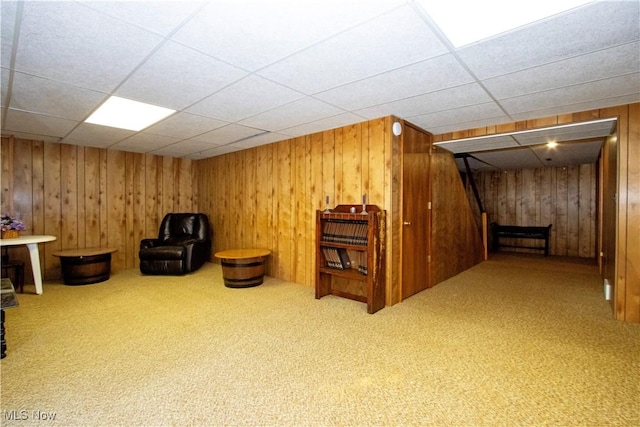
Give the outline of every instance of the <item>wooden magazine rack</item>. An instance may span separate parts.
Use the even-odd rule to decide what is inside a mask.
[[[384,238],[385,232],[385,212],[374,205],[366,205],[366,212],[362,213],[363,205],[338,205],[330,212],[316,211],[316,263],[315,294],[317,299],[330,294],[367,303],[367,312],[373,314],[385,306]],[[350,212],[355,207],[356,213]]]

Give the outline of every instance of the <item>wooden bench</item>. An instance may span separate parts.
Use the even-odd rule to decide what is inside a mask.
[[[491,225],[493,240],[493,249],[497,251],[501,247],[524,248],[528,249],[543,250],[546,257],[549,253],[549,238],[552,225],[551,224],[545,227],[537,226],[526,226],[500,225],[494,222]],[[500,239],[505,239],[503,238],[516,239],[527,239],[544,240],[544,247],[536,246],[528,246],[515,243],[508,244],[502,243]]]

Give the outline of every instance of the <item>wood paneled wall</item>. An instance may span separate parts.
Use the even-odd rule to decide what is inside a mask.
[[[442,149],[434,149],[431,155],[432,195],[432,227],[431,276],[433,284],[437,284],[466,270],[481,262],[484,256],[484,248],[482,238],[481,218],[479,214],[475,216],[469,198],[466,193],[453,155]]]
[[[313,287],[315,246],[315,212],[325,208],[325,197],[329,195],[330,205],[361,203],[363,193],[367,195],[367,203],[377,205],[387,211],[387,284],[393,283],[393,260],[397,258],[397,251],[392,251],[393,241],[390,224],[393,220],[393,212],[397,207],[397,192],[391,189],[399,184],[392,172],[394,138],[390,132],[391,118],[388,117],[304,136],[198,161],[196,167],[200,210],[209,214],[214,230],[213,252],[240,247],[261,247],[272,251],[267,264],[267,275]]]
[[[96,247],[113,247],[119,249],[112,257],[112,271],[129,268],[138,268],[139,262],[137,254],[141,238],[157,236],[160,221],[166,212],[187,212],[197,209],[197,192],[193,185],[195,168],[192,161],[120,151],[3,137],[1,145],[2,179],[1,212],[13,212],[22,216],[28,228],[25,234],[48,234],[57,236],[58,240],[40,245],[44,279],[55,279],[60,277],[59,259],[50,255],[54,250]],[[12,256],[27,262],[27,282],[32,281],[29,261],[25,247],[12,248]]]
[[[640,103],[599,110],[602,117],[618,117],[616,138],[610,138],[606,143],[603,151],[610,151],[609,162],[603,164],[603,180],[609,183],[608,190],[603,196],[603,231],[602,246],[604,270],[603,275],[614,287],[613,309],[617,319],[640,324]]]
[[[483,127],[434,136],[434,142],[543,127],[552,125],[579,122],[596,119],[617,117],[618,121],[615,137],[608,139],[602,152],[604,160],[600,162],[602,169],[599,175],[600,193],[602,199],[598,201],[599,211],[598,226],[599,246],[603,268],[602,275],[614,286],[613,310],[617,319],[640,324],[640,103],[631,104],[548,117],[544,118]]]
[[[270,274],[304,284],[312,285],[313,229],[315,210],[324,208],[324,195],[330,195],[331,205],[359,201],[365,192],[369,202],[387,209],[387,304],[397,303],[398,289],[400,206],[400,165],[399,139],[390,133],[392,117],[377,120],[280,142],[210,159],[195,161],[2,137],[1,158],[2,211],[22,213],[31,234],[55,234],[59,240],[41,245],[45,279],[59,278],[58,260],[50,254],[53,250],[97,246],[113,246],[119,248],[113,259],[112,269],[137,268],[139,239],[157,235],[160,218],[167,212],[203,211],[214,220],[214,251],[244,245],[264,246],[274,250],[269,266]],[[614,203],[602,203],[599,232],[604,264],[603,274],[614,286],[614,310],[618,319],[640,323],[640,114],[640,103],[493,126],[434,136],[434,142],[608,117],[618,117],[618,133],[604,148],[616,156],[601,171],[603,181],[613,183],[603,190],[603,199]],[[523,178],[525,182],[538,182],[535,175]],[[28,262],[25,250],[18,256]],[[567,220],[567,232],[574,226]],[[569,199],[567,209],[576,204]]]
[[[596,258],[597,252],[597,164],[586,164],[559,168],[526,169],[510,171],[478,172],[474,173],[474,179],[489,221],[504,225],[545,226],[552,224],[550,240],[550,254],[562,256]],[[510,249],[517,251],[541,253],[541,252],[525,249]],[[532,245],[536,241],[527,241],[525,245]],[[469,198],[473,197],[469,189]]]

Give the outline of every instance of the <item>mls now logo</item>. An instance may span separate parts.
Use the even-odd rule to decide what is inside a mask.
[[[6,411],[5,409],[4,414],[4,419],[8,421],[24,420],[28,420],[29,418],[29,414],[27,410],[15,411],[17,410]]]
[[[38,421],[54,421],[56,417],[56,413],[36,410],[32,411],[22,410],[11,410],[9,411],[5,410],[3,414],[5,421],[23,421],[31,419]]]

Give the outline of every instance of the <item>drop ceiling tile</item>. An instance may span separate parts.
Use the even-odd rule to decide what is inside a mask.
[[[15,26],[17,2],[11,2],[3,1],[1,5],[0,16],[0,30],[1,34],[0,57],[0,66],[3,67],[9,68],[11,64],[11,58],[13,51],[14,32]]]
[[[102,143],[96,140],[79,140],[67,137],[62,140],[58,142],[65,144],[76,146],[95,148],[107,148],[112,144],[106,143]]]
[[[191,1],[181,0],[179,1],[92,1],[84,2],[83,5],[90,8],[111,16],[122,21],[126,22],[164,36],[167,36],[187,18],[197,10],[205,2],[199,1]]]
[[[435,112],[431,113],[407,117],[411,121],[418,121],[421,123],[427,123],[430,125],[426,128],[441,126],[480,119],[500,117],[505,113],[494,103],[490,102],[488,103],[479,104]]]
[[[545,145],[531,147],[531,151],[542,161],[545,166],[555,167],[582,164],[592,164],[598,161],[600,150],[604,142],[604,138],[596,141],[582,142],[571,142],[559,143],[555,148],[550,148]]]
[[[228,125],[228,123],[223,121],[188,113],[179,112],[170,116],[164,120],[156,124],[145,129],[145,132],[157,135],[188,139],[198,135],[203,134]]]
[[[550,141],[554,141],[558,142],[601,137],[605,137],[612,134],[615,129],[616,119],[601,121],[596,121],[566,125],[558,127],[553,127],[513,134],[513,137],[521,146],[539,144],[545,144]]]
[[[472,82],[473,78],[469,74],[452,55],[448,54],[390,71],[314,95],[314,97],[348,110],[354,110],[390,102],[410,97]]]
[[[232,147],[242,149],[252,148],[258,146],[272,143],[288,139],[289,137],[280,133],[265,133],[256,136],[244,139],[240,141],[229,144],[228,147]]]
[[[172,42],[167,42],[130,77],[126,81],[116,92],[119,96],[178,110],[187,107],[208,95],[244,77],[247,73],[242,70],[185,47]]]
[[[70,120],[38,114],[10,109],[8,109],[5,123],[3,123],[3,131],[9,131],[22,132],[37,135],[46,135],[54,137],[63,137],[79,124],[77,121]]]
[[[446,48],[409,5],[393,11],[306,49],[258,72],[262,76],[307,94],[313,94],[384,72],[440,55],[446,52]]]
[[[196,160],[201,159],[223,155],[229,153],[244,150],[240,147],[235,147],[230,145],[221,146],[215,147],[205,151],[194,153],[185,157]]]
[[[500,169],[492,165],[484,163],[473,158],[468,158],[469,166],[472,172],[482,172],[498,170]],[[455,159],[457,166],[458,170],[466,172],[466,168],[463,159],[457,158]]]
[[[315,121],[343,113],[344,111],[330,105],[306,96],[306,98],[287,104],[266,112],[262,113],[239,122],[239,124],[260,129],[268,130],[272,132]]]
[[[459,58],[472,60],[460,67],[429,30],[429,24],[407,0],[369,0],[365,2],[325,1],[276,3],[250,8],[245,0],[224,3],[203,1],[203,13],[195,12],[198,4],[172,2],[2,2],[2,77],[3,134],[50,141],[109,148],[134,134],[102,126],[100,131],[76,120],[60,120],[52,115],[79,116],[84,98],[75,94],[81,87],[106,94],[119,88],[141,96],[193,107],[188,113],[177,113],[143,133],[156,135],[144,150],[176,150],[189,147],[173,141],[188,137],[194,147],[215,148],[216,142],[230,145],[214,154],[332,128],[391,114],[399,116],[435,134],[592,109],[640,102],[640,86],[636,77],[626,82],[604,80],[638,71],[639,55],[638,2],[601,2],[456,51]],[[278,85],[274,81],[246,71],[266,72],[282,63],[285,80],[319,92],[307,99],[301,90]],[[477,73],[494,98],[522,101],[522,108],[490,110],[493,99],[478,84],[466,82],[466,69]],[[208,65],[222,63],[230,69],[241,68],[237,78],[205,90],[215,68]],[[194,53],[205,65],[206,72],[190,74],[195,67],[185,68],[184,51]],[[80,106],[63,105],[53,110],[55,95],[69,103],[79,99]],[[10,60],[15,50],[18,79],[13,82]],[[8,96],[13,93],[21,109],[7,109]],[[302,61],[313,53],[328,53],[328,57]],[[24,110],[28,107],[49,113],[33,115]],[[186,155],[190,158],[203,158],[203,150]],[[515,99],[541,92],[541,98]],[[51,88],[37,77],[56,81]],[[35,102],[42,92],[47,95],[43,103]],[[248,126],[224,124],[236,121]],[[299,70],[286,68],[301,63]],[[211,117],[202,122],[194,116]],[[24,46],[13,46],[14,39]],[[192,31],[199,26],[203,34]],[[584,23],[574,18],[585,17]]]
[[[604,98],[621,96],[638,93],[640,88],[640,72],[626,75],[552,90],[519,96],[501,100],[500,103],[510,115],[529,111],[540,110],[558,105],[560,103],[566,105],[581,103]]]
[[[106,94],[26,74],[15,71],[13,81],[10,108],[33,112],[63,118],[82,121],[107,98]]]
[[[449,141],[435,144],[437,146],[445,149],[453,153],[468,153],[489,150],[494,150],[517,147],[516,141],[510,135],[491,135],[489,136],[475,137]]]
[[[564,60],[504,75],[483,81],[483,85],[487,88],[496,99],[502,99],[584,83],[596,81],[640,71],[640,42],[635,42]],[[592,64],[598,64],[597,68],[592,66]]]
[[[545,166],[537,156],[530,150],[525,148],[515,149],[474,153],[472,155],[481,161],[492,165],[501,170],[526,169],[539,168]]]
[[[293,127],[281,130],[281,133],[291,137],[307,135],[341,127],[364,121],[363,117],[352,113],[345,113]]]
[[[0,106],[5,107],[7,102],[6,98],[8,93],[9,85],[10,73],[9,69],[1,68],[0,71],[0,81],[1,91]]]
[[[639,1],[605,1],[596,2],[566,13],[527,26],[459,50],[458,54],[476,76],[482,80],[508,73],[533,67],[635,41],[640,38],[639,13]],[[615,25],[609,25],[610,22],[615,22]]]
[[[82,140],[82,145],[97,147],[107,147],[133,135],[135,132],[133,131],[111,127],[85,123],[81,123],[68,134],[62,142],[67,143],[75,143]]]
[[[407,98],[392,102],[362,109],[356,110],[355,113],[371,119],[388,115],[396,115],[400,117],[413,117],[425,114],[434,113],[438,111],[447,110],[479,104],[489,103],[492,100],[480,85],[473,83]]]
[[[419,125],[430,132],[434,135],[477,128],[481,127],[490,126],[513,122],[514,120],[510,117],[504,114],[496,117],[488,117],[480,119],[454,123],[440,126],[425,127],[428,123],[414,123]],[[535,116],[538,118],[541,116]]]
[[[20,47],[17,51],[16,62],[16,69],[28,73],[83,87],[106,92],[113,90],[140,62],[162,40],[159,36],[121,22],[89,9],[75,2],[43,2],[24,2],[24,11],[20,36]]]
[[[349,2],[330,0],[319,2],[260,2],[241,0],[224,2],[222,8],[218,2],[212,2],[173,36],[174,39],[220,59],[248,70],[254,71],[335,34],[369,19],[402,3],[397,0],[376,0],[365,2]]]
[[[260,129],[234,124],[230,124],[228,125],[200,135],[191,138],[192,140],[217,145],[224,145],[236,141],[265,133],[265,131]]]
[[[593,100],[566,105],[561,104],[538,110],[531,110],[516,114],[509,114],[513,118],[509,121],[517,121],[535,119],[554,115],[572,113],[629,104],[640,102],[640,93],[634,93],[634,94],[597,99]]]
[[[165,147],[178,141],[180,138],[166,137],[140,132],[128,138],[109,147],[111,149],[134,152],[145,153]]]
[[[184,140],[166,146],[156,150],[150,151],[150,154],[174,157],[183,157],[203,152],[211,149],[213,145],[205,143],[191,140]]]
[[[228,121],[238,121],[304,97],[304,95],[298,92],[254,75],[251,75],[225,88],[190,107],[187,111]]]
[[[48,135],[38,134],[25,132],[7,131],[5,132],[3,128],[2,135],[3,137],[7,137],[12,136],[19,139],[25,139],[39,141],[56,143],[60,142],[60,138]]]

